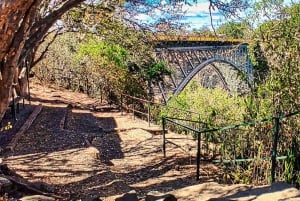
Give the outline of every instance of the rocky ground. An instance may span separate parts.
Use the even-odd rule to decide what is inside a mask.
[[[171,192],[180,200],[289,200],[299,200],[299,191],[284,184],[276,184],[272,186],[254,187],[243,185],[219,185],[222,172],[217,166],[207,163],[201,164],[200,181],[196,181],[195,174],[196,170],[194,153],[195,143],[192,139],[168,132],[168,137],[175,138],[173,142],[179,146],[167,144],[167,158],[162,157],[162,140],[158,127],[153,125],[149,127],[147,123],[137,118],[133,118],[132,114],[122,113],[115,107],[111,107],[85,95],[65,90],[37,85],[33,85],[31,89],[31,106],[26,102],[25,110],[21,108],[19,116],[24,116],[13,126],[20,128],[22,123],[38,105],[42,103],[42,110],[28,130],[16,140],[16,144],[12,145],[13,137],[18,129],[12,129],[1,132],[2,164],[7,164],[8,169],[12,171],[14,178],[18,176],[26,181],[21,180],[30,187],[35,184],[36,189],[43,190],[57,200],[108,200],[114,196],[125,193],[131,190],[135,190],[139,199],[143,200],[149,191]],[[5,197],[17,198],[32,193],[27,191],[13,191],[17,195],[10,194]],[[8,116],[3,122],[4,126],[10,121]],[[193,149],[184,150],[187,145]],[[10,146],[10,151],[4,148]],[[263,196],[272,196],[267,198]]]

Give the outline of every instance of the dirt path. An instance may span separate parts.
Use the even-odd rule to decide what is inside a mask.
[[[167,144],[167,157],[163,159],[161,135],[151,133],[149,130],[158,130],[153,124],[149,129],[147,122],[133,118],[131,114],[122,114],[116,109],[108,107],[105,103],[101,103],[82,94],[34,85],[31,91],[33,104],[43,103],[43,108],[39,116],[30,128],[19,140],[14,150],[4,161],[9,167],[25,178],[32,182],[44,182],[57,194],[62,195],[67,200],[90,200],[94,198],[105,198],[127,192],[132,189],[136,190],[140,199],[144,198],[146,193],[150,191],[157,191],[166,192],[173,191],[182,200],[206,200],[231,194],[245,188],[245,186],[229,187],[221,187],[214,183],[205,184],[205,182],[218,182],[221,173],[216,166],[209,164],[201,164],[201,180],[196,182],[195,175],[194,141],[169,132],[168,137],[180,137],[176,142],[182,146],[189,144],[192,148],[192,152],[185,152],[172,144]],[[196,184],[199,186],[189,187]]]
[[[195,179],[195,169],[194,160],[189,155],[170,145],[167,158],[163,158],[161,147],[162,142],[161,135],[153,134],[147,131],[152,129],[157,130],[153,125],[149,128],[147,123],[138,119],[133,119],[131,114],[122,114],[116,109],[109,110],[107,104],[102,104],[82,94],[48,88],[35,85],[32,89],[33,104],[42,103],[44,107],[37,119],[31,127],[19,140],[14,152],[4,161],[12,169],[30,181],[35,182],[44,182],[53,186],[56,192],[64,196],[68,199],[86,199],[94,197],[106,197],[127,192],[131,189],[135,189],[141,198],[151,190],[157,190],[165,192],[197,183]]]

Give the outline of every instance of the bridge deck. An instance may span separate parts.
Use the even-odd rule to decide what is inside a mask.
[[[154,38],[155,41],[158,41],[157,47],[168,47],[181,46],[179,47],[188,46],[204,46],[202,45],[215,46],[232,45],[241,44],[246,44],[250,43],[250,40],[244,39],[229,38],[215,37],[194,36],[194,35],[181,36],[175,35],[155,35]]]

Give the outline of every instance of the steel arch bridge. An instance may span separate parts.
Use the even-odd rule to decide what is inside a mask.
[[[238,39],[221,40],[217,38],[206,38],[198,37],[186,38],[178,40],[174,37],[170,39],[163,36],[161,41],[160,41],[155,49],[158,60],[166,62],[171,72],[170,75],[164,75],[162,79],[158,84],[159,89],[163,99],[166,103],[169,99],[167,95],[171,94],[175,95],[179,94],[192,79],[200,72],[204,69],[210,66],[211,72],[213,71],[219,78],[223,84],[224,88],[228,90],[226,79],[216,64],[222,63],[225,66],[231,67],[240,74],[244,75],[247,85],[250,86],[253,79],[253,67],[249,57],[247,48],[248,44],[247,41],[243,41]]]

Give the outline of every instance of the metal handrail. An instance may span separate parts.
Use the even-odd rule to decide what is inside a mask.
[[[296,111],[288,114],[282,115],[275,117],[269,117],[259,120],[255,120],[247,122],[243,122],[239,124],[234,124],[222,127],[206,129],[202,130],[195,128],[190,127],[181,123],[174,121],[176,120],[196,122],[198,121],[167,117],[162,117],[163,127],[162,136],[163,134],[163,153],[166,158],[166,131],[165,132],[166,123],[169,122],[193,132],[197,135],[197,174],[196,179],[199,180],[200,174],[199,176],[200,169],[199,171],[200,165],[200,148],[201,134],[219,131],[223,131],[231,129],[236,129],[240,127],[247,127],[245,126],[260,124],[265,122],[269,122],[274,121],[273,130],[273,139],[272,141],[273,145],[271,155],[268,159],[267,157],[263,158],[240,158],[232,160],[215,160],[212,162],[222,162],[226,163],[231,162],[246,162],[258,160],[271,160],[272,163],[271,168],[271,183],[275,182],[275,178],[276,162],[278,160],[283,160],[289,157],[285,156],[277,156],[277,150],[279,134],[279,127],[280,121],[284,119],[295,115],[300,114],[300,111]]]

